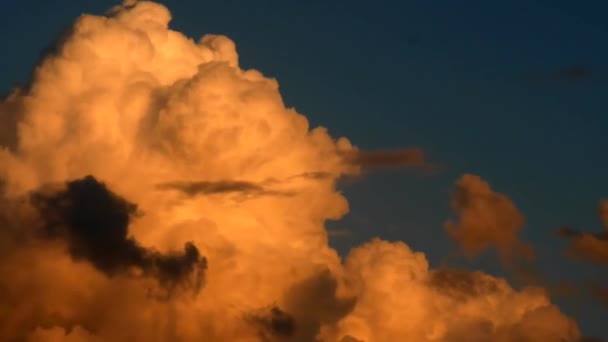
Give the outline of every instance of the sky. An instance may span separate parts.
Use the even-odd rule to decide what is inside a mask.
[[[276,80],[285,104],[308,117],[311,126],[325,126],[333,137],[345,136],[355,145],[366,150],[386,150],[417,146],[439,167],[433,172],[397,169],[373,170],[356,179],[343,179],[337,185],[349,202],[350,212],[338,221],[328,223],[329,231],[347,232],[329,238],[341,255],[374,237],[405,241],[412,249],[424,252],[431,266],[464,266],[502,277],[513,278],[493,251],[471,260],[460,254],[443,226],[453,216],[449,197],[461,175],[469,173],[482,177],[495,190],[510,198],[526,219],[520,238],[534,248],[538,271],[551,286],[564,282],[607,281],[605,269],[574,260],[566,255],[567,242],[557,236],[557,228],[565,224],[591,233],[602,230],[596,211],[599,199],[608,198],[608,182],[606,94],[608,87],[608,24],[604,18],[608,5],[597,0],[581,4],[570,1],[484,1],[450,2],[417,1],[376,3],[360,1],[179,1],[160,1],[172,11],[170,28],[196,40],[206,34],[222,34],[235,42],[241,69],[253,68]],[[0,89],[5,95],[15,83],[27,83],[43,49],[81,13],[102,14],[116,2],[95,0],[79,2],[5,0],[0,11],[0,40],[5,44],[0,59]],[[555,297],[562,311],[576,319],[585,335],[608,338],[605,325],[608,309],[588,295]]]

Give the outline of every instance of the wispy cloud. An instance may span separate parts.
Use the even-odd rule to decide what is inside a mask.
[[[220,181],[178,181],[162,183],[157,185],[157,188],[161,190],[173,190],[178,191],[188,196],[209,195],[216,195],[233,193],[254,196],[292,196],[294,192],[281,191],[269,189],[260,184],[252,182],[235,180],[224,180]]]

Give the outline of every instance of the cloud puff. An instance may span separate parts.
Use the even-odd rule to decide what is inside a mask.
[[[470,257],[476,256],[490,248],[496,248],[501,258],[505,264],[509,264],[514,256],[522,256],[529,257],[533,254],[531,248],[525,244],[519,239],[518,234],[525,224],[525,219],[513,202],[506,196],[493,190],[488,183],[478,176],[467,174],[459,179],[452,194],[452,206],[454,213],[458,216],[458,221],[448,220],[444,227],[452,239],[458,242],[464,254]]]
[[[571,241],[569,252],[574,256],[582,260],[601,265],[608,266],[608,200],[601,200],[598,205],[598,217],[603,226],[604,230],[596,233],[585,232],[566,226],[559,229],[559,235]]]
[[[604,229],[602,231],[595,233],[581,231],[567,226],[560,228],[558,232],[561,237],[570,241],[568,249],[568,254],[576,259],[603,267],[608,266],[608,200],[599,200],[597,215],[602,224]],[[604,284],[592,284],[590,291],[601,303],[608,305],[608,285]]]

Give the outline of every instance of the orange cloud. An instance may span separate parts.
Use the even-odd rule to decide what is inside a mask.
[[[559,235],[564,238],[569,239],[571,243],[569,250],[570,254],[582,260],[601,265],[608,265],[608,200],[600,200],[598,207],[598,216],[604,227],[603,231],[596,233],[589,233],[580,231],[570,227],[562,227],[559,231]]]
[[[452,194],[452,207],[459,220],[458,221],[448,220],[444,227],[452,239],[459,243],[464,254],[470,257],[476,256],[490,248],[496,248],[501,258],[505,264],[509,264],[514,256],[532,257],[532,249],[520,240],[518,235],[525,223],[525,219],[513,202],[506,196],[493,190],[488,183],[477,176],[468,174],[461,177],[456,184],[456,188]]]

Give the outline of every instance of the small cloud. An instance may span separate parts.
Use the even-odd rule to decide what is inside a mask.
[[[594,296],[603,304],[608,306],[608,287],[606,287],[596,286],[593,290],[593,291]]]
[[[224,180],[220,181],[179,181],[163,183],[157,185],[157,188],[163,190],[173,190],[178,191],[188,196],[192,197],[200,195],[213,195],[234,193],[252,196],[293,196],[293,192],[280,191],[268,189],[262,185],[257,183],[245,181],[231,180]]]
[[[424,152],[418,148],[404,148],[406,149],[388,150],[362,151],[356,151],[343,154],[344,161],[350,164],[361,167],[364,169],[377,169],[400,168],[420,168],[427,169],[432,166],[427,160]]]
[[[521,241],[518,236],[519,232],[524,228],[525,218],[509,197],[501,193],[494,191],[486,181],[476,175],[466,174],[459,179],[453,192],[451,203],[454,212],[460,220],[448,220],[444,226],[447,232],[454,241],[458,242],[464,255],[474,258],[489,248],[496,248],[504,264],[510,266],[513,255],[529,259],[534,255],[530,246]]]
[[[561,237],[568,239],[571,243],[568,250],[569,254],[581,260],[596,264],[608,266],[608,232],[591,233],[579,231],[569,227],[561,227],[558,232]]]
[[[570,245],[566,251],[569,255],[579,260],[601,266],[608,266],[608,200],[600,200],[598,207],[598,216],[605,229],[597,233],[585,232],[567,226],[561,227],[558,231],[559,236],[570,241]],[[592,295],[601,303],[608,305],[608,288],[604,285],[592,285],[590,290]]]
[[[600,200],[598,207],[598,216],[604,227],[602,231],[595,233],[581,231],[568,226],[561,227],[558,231],[560,237],[570,240],[571,244],[568,250],[569,254],[581,260],[596,264],[608,266],[608,200]]]
[[[584,81],[591,79],[594,74],[590,67],[586,66],[582,64],[573,64],[575,65],[570,65],[559,68],[552,71],[541,73],[532,77],[533,80],[537,81],[555,83],[576,83]]]

